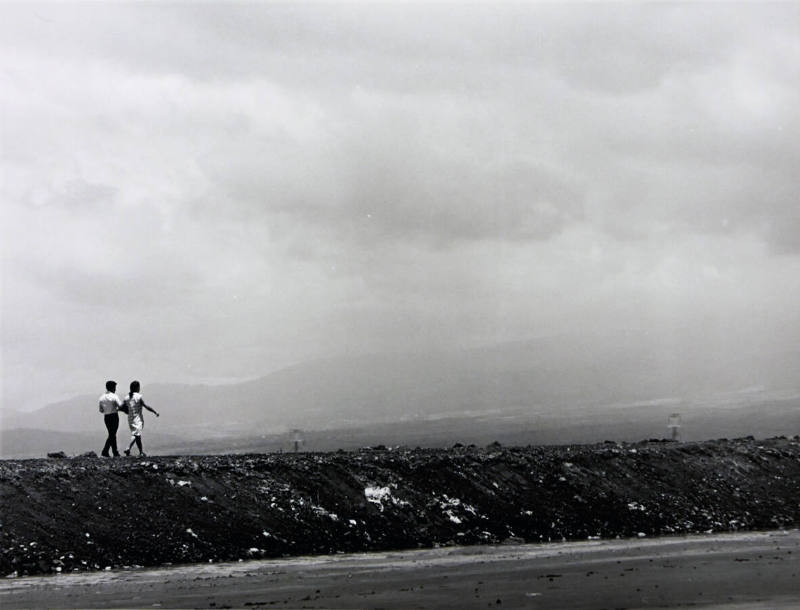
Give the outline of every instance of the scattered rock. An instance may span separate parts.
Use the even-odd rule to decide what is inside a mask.
[[[47,456],[49,458],[61,459],[65,459],[68,457],[63,451],[60,451],[56,452],[48,453]]]
[[[147,460],[0,460],[0,575],[104,570],[108,566],[145,566],[317,554],[458,545],[560,541],[779,528],[800,524],[800,443],[793,439],[707,441],[699,443],[602,443],[588,446],[504,447],[495,442],[487,448],[413,449],[402,447],[353,452],[154,457]],[[142,528],[142,514],[147,516],[146,533]]]

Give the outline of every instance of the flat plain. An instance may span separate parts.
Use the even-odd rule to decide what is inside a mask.
[[[478,546],[251,561],[127,571],[113,571],[11,579],[0,582],[0,606],[6,610],[21,608],[376,608],[536,608],[540,609],[685,608],[785,609],[800,607],[800,529],[777,531],[559,543]]]

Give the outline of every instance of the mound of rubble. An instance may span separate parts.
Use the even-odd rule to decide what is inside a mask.
[[[5,460],[0,463],[0,575],[21,575],[314,554],[508,542],[532,542],[778,528],[800,524],[800,437],[756,441],[752,438],[688,443],[653,441],[631,444],[607,443],[589,446],[517,447],[454,447],[450,449],[375,448],[356,452],[162,457],[101,459],[89,455],[64,459]]]

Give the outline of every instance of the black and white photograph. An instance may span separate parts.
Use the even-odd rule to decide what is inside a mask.
[[[673,608],[784,610],[800,608],[800,2],[268,1],[0,1],[0,609],[97,608],[533,609],[566,610]]]

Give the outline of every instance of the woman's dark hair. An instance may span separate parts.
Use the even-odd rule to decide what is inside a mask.
[[[129,398],[132,397],[133,393],[135,392],[139,392],[140,388],[140,382],[136,380],[135,380],[130,383],[130,387]]]
[[[107,391],[114,391],[117,385],[115,381],[111,380],[110,380],[106,382],[105,387]]]

